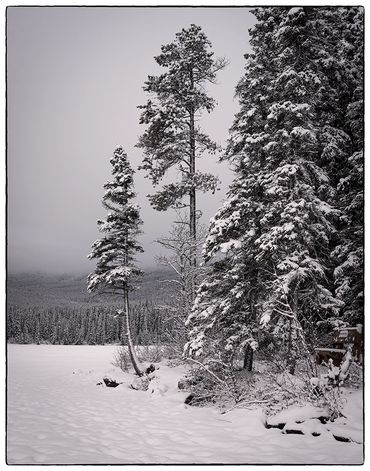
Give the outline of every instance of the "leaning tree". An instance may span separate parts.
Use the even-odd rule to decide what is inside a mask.
[[[89,292],[99,291],[122,295],[124,308],[116,313],[125,318],[127,340],[130,358],[137,375],[142,377],[143,373],[134,349],[130,328],[129,292],[133,289],[136,280],[143,272],[135,265],[134,254],[144,251],[136,239],[140,231],[139,227],[142,223],[139,212],[139,207],[131,202],[135,195],[133,188],[133,171],[128,161],[127,156],[122,147],[118,146],[115,150],[111,161],[112,167],[113,181],[104,184],[106,191],[103,197],[103,206],[108,212],[106,219],[97,221],[99,230],[104,236],[93,243],[91,252],[88,256],[89,259],[97,259],[96,269],[88,277],[88,288]]]
[[[203,112],[210,112],[215,108],[216,101],[207,94],[206,87],[208,83],[215,83],[217,72],[225,67],[226,63],[225,59],[214,59],[211,44],[200,27],[193,24],[189,28],[177,33],[175,41],[161,48],[161,54],[155,57],[156,63],[167,71],[159,76],[149,76],[143,88],[150,96],[146,104],[138,107],[142,110],[140,123],[146,125],[146,129],[139,140],[138,147],[143,149],[145,156],[141,168],[146,170],[154,185],[158,185],[169,169],[175,168],[181,176],[180,180],[166,185],[149,198],[152,205],[156,210],[163,211],[171,207],[189,207],[189,230],[193,245],[191,261],[192,266],[197,266],[196,245],[196,222],[197,218],[196,199],[196,192],[216,191],[219,180],[213,174],[200,172],[196,168],[196,159],[207,153],[215,153],[218,149],[217,144],[197,125]],[[189,197],[188,204],[183,203],[183,197]]]

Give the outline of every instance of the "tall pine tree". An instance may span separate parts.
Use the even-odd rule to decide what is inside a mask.
[[[225,67],[226,63],[224,59],[214,59],[211,44],[199,26],[192,24],[189,28],[177,33],[175,41],[161,48],[161,54],[155,57],[156,63],[167,70],[159,76],[149,76],[143,89],[151,95],[146,105],[140,106],[142,113],[140,123],[146,125],[146,130],[140,138],[138,146],[144,150],[145,157],[141,168],[147,171],[154,185],[158,185],[168,171],[173,167],[179,171],[182,180],[165,185],[154,195],[149,196],[151,203],[155,209],[162,211],[172,207],[189,207],[189,229],[193,244],[191,265],[196,266],[196,221],[197,217],[196,198],[196,191],[216,191],[218,180],[214,175],[196,170],[196,159],[207,153],[215,153],[219,147],[201,129],[197,123],[205,111],[209,113],[215,108],[215,100],[206,93],[207,83],[215,83],[217,72]],[[189,198],[188,205],[183,202],[184,196]]]
[[[136,279],[143,273],[135,264],[134,257],[136,253],[144,251],[137,241],[137,237],[140,232],[139,228],[142,223],[139,212],[139,207],[131,202],[135,195],[133,188],[133,171],[128,161],[127,156],[122,147],[118,146],[115,150],[111,160],[113,180],[103,185],[106,190],[103,199],[103,205],[108,212],[107,219],[98,221],[99,231],[105,234],[92,245],[92,251],[87,258],[97,259],[96,269],[88,276],[88,288],[89,292],[100,290],[115,294],[120,293],[123,297],[124,309],[118,311],[118,315],[125,317],[127,339],[130,357],[136,373],[141,377],[143,373],[136,355],[131,336],[130,323],[129,291],[133,289]]]
[[[270,102],[267,89],[273,76],[271,64],[273,54],[270,48],[279,12],[272,9],[259,9],[259,22],[251,33],[252,54],[246,54],[246,74],[237,85],[236,92],[241,106],[232,128],[227,157],[233,165],[236,175],[228,191],[228,199],[211,220],[208,238],[204,250],[204,256],[207,261],[211,260],[221,252],[225,254],[222,261],[213,264],[211,273],[200,286],[192,312],[187,321],[190,339],[185,349],[190,355],[211,355],[222,352],[223,360],[232,358],[237,350],[244,347],[247,354],[256,348],[258,335],[257,312],[257,301],[260,297],[266,275],[256,261],[256,250],[253,240],[261,234],[260,221],[263,215],[263,191],[259,179],[260,170],[264,163],[265,158],[264,153],[259,150]],[[221,342],[222,348],[218,348]]]

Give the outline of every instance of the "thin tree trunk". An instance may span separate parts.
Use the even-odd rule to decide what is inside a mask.
[[[243,363],[243,369],[245,369],[248,371],[252,371],[253,363],[254,352],[252,348],[248,343],[245,350],[244,360]],[[256,318],[255,294],[255,290],[252,286],[252,288],[250,292],[250,317],[252,321],[252,323],[254,322]],[[258,284],[258,276],[257,274],[256,281],[257,286]],[[245,322],[248,323],[248,319],[246,316]]]
[[[128,347],[130,358],[136,374],[139,376],[143,376],[143,371],[141,370],[139,361],[136,354],[132,340],[130,327],[129,310],[128,291],[126,288],[124,295],[125,318],[126,322],[126,332]]]
[[[195,189],[192,189],[190,195],[190,234],[191,252],[190,256],[191,276],[191,300],[190,304],[192,305],[195,298],[196,288],[196,268],[197,264],[196,243],[196,200]]]
[[[189,193],[190,201],[190,216],[189,225],[190,229],[191,251],[191,260],[190,262],[191,266],[195,268],[197,265],[196,242],[196,192],[195,188],[192,188]],[[189,174],[191,181],[195,174],[195,113],[193,105],[191,105],[190,112],[190,170]],[[195,297],[196,284],[195,275],[195,269],[194,271],[192,281],[192,302]],[[194,89],[194,81],[192,69],[190,73],[191,85],[190,89]]]
[[[293,358],[292,351],[292,321],[293,320],[289,319],[289,329],[288,348],[288,370],[290,374],[294,375],[295,369],[295,362]]]
[[[294,347],[292,338],[293,334],[293,328],[297,328],[295,324],[294,327],[291,317],[289,320],[289,331],[288,354],[288,369],[290,374],[294,375],[295,371],[296,363],[296,344]],[[297,319],[298,303],[298,293],[296,288],[293,297],[293,305],[292,310],[295,320]]]

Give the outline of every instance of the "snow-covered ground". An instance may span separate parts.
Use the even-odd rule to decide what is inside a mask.
[[[261,410],[247,410],[237,409],[222,415],[214,408],[197,408],[184,405],[185,393],[177,390],[177,381],[185,371],[184,367],[171,368],[162,362],[157,373],[159,378],[151,382],[149,392],[135,391],[128,387],[133,377],[110,365],[117,347],[111,346],[64,346],[8,345],[7,420],[7,455],[9,464],[46,464],[189,463],[311,463],[320,464],[339,463],[362,463],[362,444],[354,442],[347,443],[336,441],[330,432],[321,436],[284,434],[278,429],[266,429],[264,425],[265,418]],[[361,429],[362,413],[361,391],[352,393],[346,416]],[[96,385],[105,375],[124,383],[114,389]]]

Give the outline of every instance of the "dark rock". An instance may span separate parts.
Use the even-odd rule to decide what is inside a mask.
[[[321,433],[315,432],[314,433],[313,431],[312,436],[316,437],[321,435]]]
[[[350,441],[352,440],[347,437],[338,436],[333,434],[333,436],[337,441],[344,442],[352,442]]]
[[[184,403],[190,405],[193,399],[194,399],[194,395],[192,394],[191,394],[188,396],[187,397],[184,402],[186,402]]]
[[[105,382],[106,387],[115,387],[120,386],[118,385],[122,383],[117,383],[114,379],[108,378],[103,378],[104,384]]]
[[[102,385],[103,383],[104,382],[100,382],[96,383],[96,385]]]
[[[282,430],[286,424],[287,423],[270,424],[267,419],[265,426],[267,429],[276,428]],[[322,423],[320,424],[325,424],[329,421],[329,417],[325,416],[321,416],[316,418]],[[295,423],[300,424],[305,422],[305,420],[296,420]]]
[[[285,428],[284,433],[289,434],[299,434],[304,435],[303,431],[301,430],[290,429],[286,429]]]
[[[316,418],[321,422],[321,423],[325,425],[329,420],[329,417],[321,416]]]
[[[276,425],[272,425],[268,423],[267,422],[265,426],[267,429],[276,428],[282,430],[284,428],[285,424],[286,423],[280,423]]]
[[[156,368],[155,367],[152,363],[146,370],[146,374],[149,374],[154,372]]]

